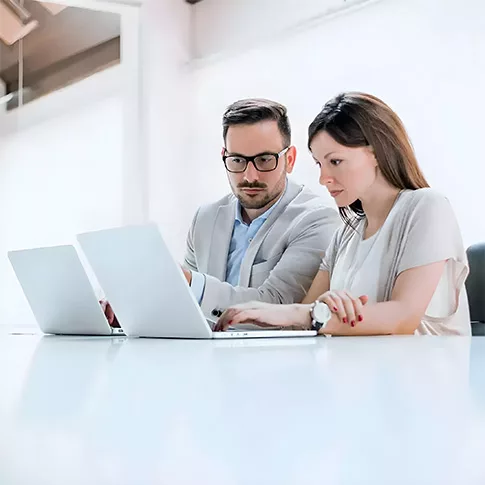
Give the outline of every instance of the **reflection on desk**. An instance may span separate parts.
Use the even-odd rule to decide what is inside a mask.
[[[36,345],[29,363],[19,373],[3,358],[0,370],[0,384],[15,379],[22,384],[17,393],[11,388],[10,407],[0,409],[0,481],[1,485],[37,484],[217,484],[328,484],[383,483],[430,484],[485,483],[485,469],[480,458],[485,446],[485,380],[481,378],[485,359],[485,339],[416,337],[272,339],[253,341],[195,341],[107,338],[0,336],[0,357],[4,348],[18,349],[7,354],[12,361],[23,345]]]

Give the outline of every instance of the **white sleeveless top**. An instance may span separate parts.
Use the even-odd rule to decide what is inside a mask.
[[[366,224],[365,218],[358,222],[356,230],[346,226],[337,231],[320,268],[330,272],[330,290],[347,290],[355,296],[368,295],[370,303],[389,301],[397,277],[405,270],[445,260],[447,261],[442,277],[416,333],[423,334],[445,335],[447,334],[470,335],[471,331],[468,303],[464,284],[468,271],[466,256],[456,218],[447,199],[430,189],[408,190],[401,192],[382,227],[370,238],[362,240]]]

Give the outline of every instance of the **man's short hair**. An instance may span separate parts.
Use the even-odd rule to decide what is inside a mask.
[[[230,105],[226,110],[223,116],[223,137],[225,142],[229,127],[234,125],[249,124],[253,124],[264,121],[271,120],[276,121],[286,147],[291,144],[291,130],[286,107],[279,103],[265,99],[250,98],[237,101]]]

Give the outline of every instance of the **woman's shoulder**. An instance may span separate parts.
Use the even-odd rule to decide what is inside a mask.
[[[461,233],[455,212],[450,202],[447,197],[438,191],[428,188],[411,191],[411,190],[402,193],[403,199],[400,214],[395,218],[394,225],[406,231],[410,231],[414,229],[420,231],[424,234],[434,234],[434,239],[444,238],[451,239],[451,234],[461,237]]]
[[[445,202],[449,203],[446,196],[440,192],[434,189],[428,187],[414,190],[404,190],[402,193],[402,198],[406,200],[415,204],[424,203],[441,203]]]
[[[449,210],[451,206],[447,197],[442,193],[431,188],[420,188],[422,189],[410,190],[406,190],[402,192],[400,197],[402,201],[401,206],[406,213],[411,213],[415,211],[435,213],[436,211]]]

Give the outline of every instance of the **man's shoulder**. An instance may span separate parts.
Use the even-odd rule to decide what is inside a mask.
[[[289,205],[312,207],[317,208],[324,207],[328,207],[325,203],[324,199],[309,188],[303,185],[300,185],[298,194],[292,200]]]
[[[197,218],[207,216],[211,217],[216,215],[219,209],[235,204],[236,200],[235,196],[231,193],[232,194],[228,194],[216,201],[200,205],[198,209],[196,215]]]
[[[199,210],[209,211],[213,210],[217,210],[221,207],[223,207],[235,203],[236,199],[236,197],[231,193],[227,194],[218,200],[216,201],[201,205]]]
[[[288,202],[285,212],[290,213],[295,219],[298,215],[307,216],[313,215],[319,217],[327,215],[333,217],[338,218],[338,214],[335,209],[326,204],[325,200],[310,189],[308,187],[301,185],[298,193],[292,200]]]

